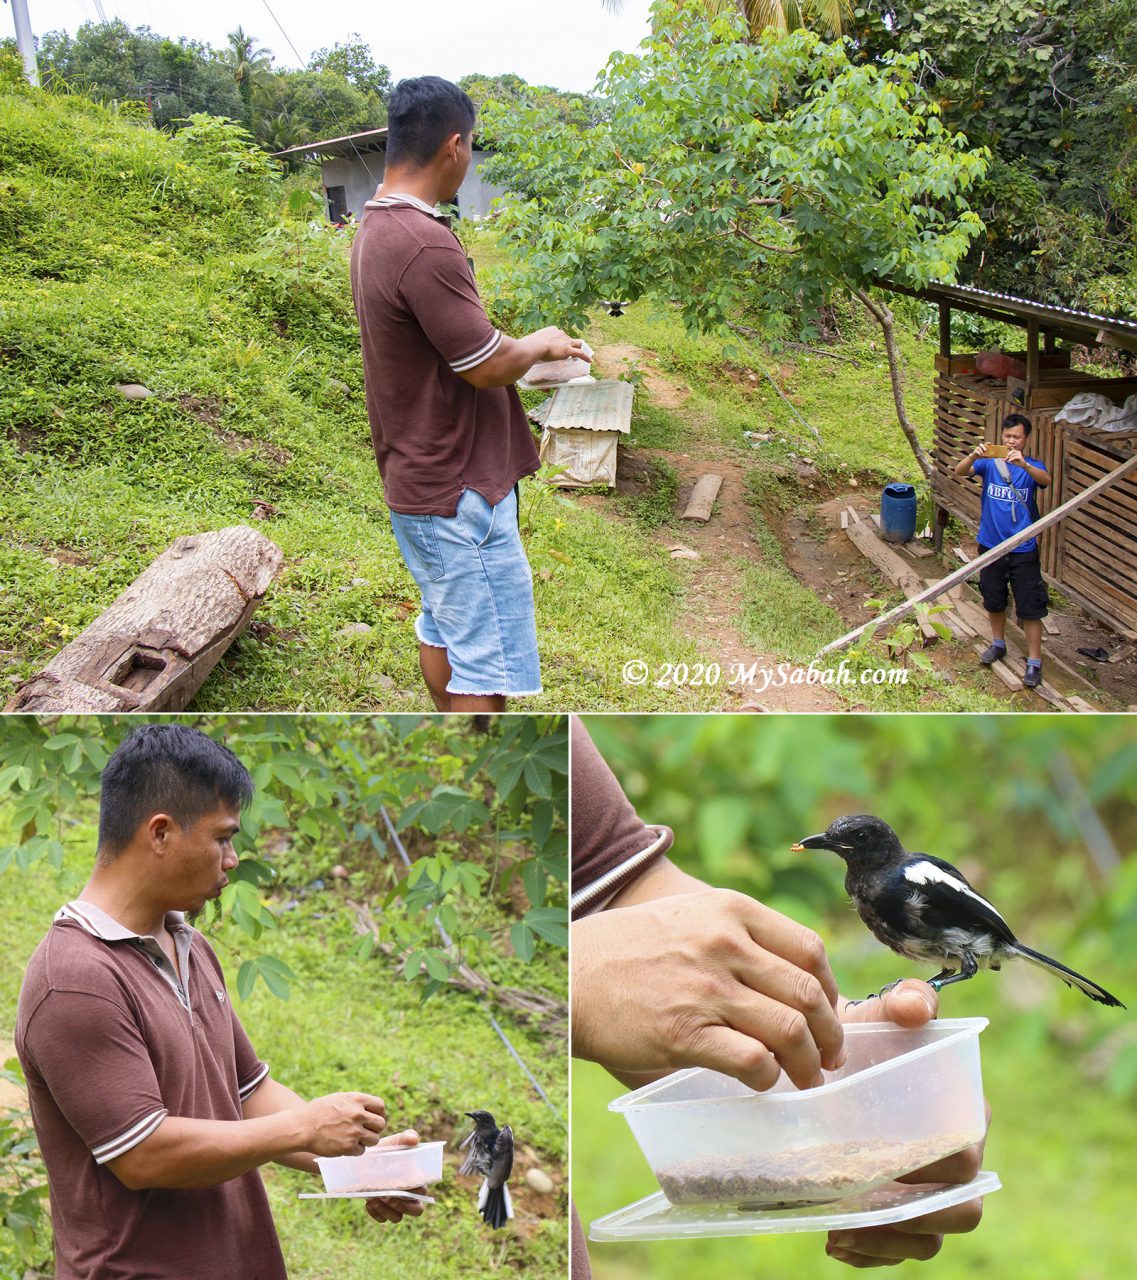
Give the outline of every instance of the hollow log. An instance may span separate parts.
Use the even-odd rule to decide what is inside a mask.
[[[187,706],[222,656],[245,627],[281,567],[284,553],[264,535],[244,525],[178,538],[80,634],[19,688],[4,710],[11,712],[135,712],[180,711]]]

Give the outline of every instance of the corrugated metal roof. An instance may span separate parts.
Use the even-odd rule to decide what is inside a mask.
[[[1057,330],[1076,330],[1096,342],[1099,334],[1122,340],[1120,344],[1130,348],[1137,339],[1137,320],[1126,317],[1106,316],[1092,312],[966,285],[933,284],[918,290],[883,279],[881,286],[888,289],[967,310],[999,313],[1013,324],[1035,318],[1043,327]]]
[[[304,143],[271,154],[277,159],[299,154],[345,155],[371,151],[385,150],[388,131],[387,126],[331,139]]]
[[[556,391],[544,422],[548,430],[577,429],[629,433],[634,388],[630,382],[618,380],[602,380],[591,384],[564,387]]]

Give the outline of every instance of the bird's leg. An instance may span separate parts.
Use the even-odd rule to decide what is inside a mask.
[[[974,957],[969,953],[964,953],[961,958],[961,971],[957,973],[948,967],[929,981],[929,985],[938,992],[945,986],[957,982],[967,980],[975,976],[978,971],[978,965]]]

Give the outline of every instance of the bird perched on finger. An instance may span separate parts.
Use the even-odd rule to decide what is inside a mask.
[[[465,1114],[475,1122],[475,1129],[460,1143],[459,1150],[470,1147],[459,1170],[460,1174],[481,1174],[483,1179],[478,1198],[478,1208],[487,1224],[495,1229],[503,1227],[514,1215],[507,1183],[512,1170],[514,1146],[512,1131],[508,1125],[498,1127],[492,1114],[484,1110],[476,1110]]]
[[[998,910],[975,890],[957,868],[938,857],[907,851],[892,828],[878,816],[846,815],[835,820],[824,833],[808,836],[793,846],[793,850],[824,849],[834,852],[846,862],[845,887],[863,921],[880,941],[907,959],[938,963],[945,967],[929,981],[934,989],[971,978],[982,968],[998,969],[1004,960],[1018,956],[1052,973],[1096,1002],[1124,1008],[1117,998],[1086,977],[1019,941]]]

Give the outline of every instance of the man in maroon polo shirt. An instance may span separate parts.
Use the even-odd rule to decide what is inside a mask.
[[[584,356],[581,343],[553,326],[515,340],[496,330],[484,312],[464,250],[435,205],[452,202],[470,165],[475,108],[463,90],[437,76],[401,81],[389,102],[385,178],[366,208],[352,248],[352,288],[359,322],[371,435],[397,542],[423,596],[416,625],[423,677],[438,710],[503,710],[506,698],[541,692],[531,574],[518,531],[516,485],[539,467],[532,433],[513,383],[538,361]]]
[[[268,1075],[231,1007],[220,965],[207,941],[181,917],[220,893],[237,861],[231,842],[254,785],[247,771],[229,750],[187,725],[162,724],[137,729],[112,755],[103,773],[97,865],[79,898],[63,907],[29,963],[20,992],[15,1038],[49,1181],[57,1280],[285,1280],[284,1263],[258,1167],[272,1161],[316,1173],[315,1156],[359,1154],[369,1146],[415,1144],[415,1131],[380,1139],[386,1120],[383,1099],[362,1093],[336,1093],[307,1102]],[[367,1202],[372,1218],[391,1221],[423,1212],[419,1203],[387,1199]]]

